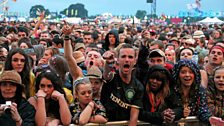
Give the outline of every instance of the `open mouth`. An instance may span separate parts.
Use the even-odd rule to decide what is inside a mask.
[[[218,83],[219,86],[224,86],[224,83]]]
[[[125,64],[123,67],[123,70],[127,72],[129,71],[130,67],[130,65],[129,64]]]
[[[130,65],[126,64],[125,63],[124,68],[129,69],[130,67]]]
[[[218,59],[214,57],[213,60],[216,61]]]
[[[184,81],[188,82],[191,81],[191,78],[184,78]]]
[[[89,64],[91,66],[94,64],[93,61],[90,61]]]

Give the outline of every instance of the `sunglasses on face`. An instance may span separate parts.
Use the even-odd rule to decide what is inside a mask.
[[[181,43],[183,44],[181,45],[192,46],[194,45],[189,43],[184,42],[185,43]]]

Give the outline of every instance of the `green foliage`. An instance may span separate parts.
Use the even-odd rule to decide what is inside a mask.
[[[136,18],[140,19],[144,19],[145,15],[146,17],[147,12],[144,10],[137,10],[136,15],[135,14]]]
[[[79,3],[75,4],[72,4],[67,8],[60,12],[60,14],[63,14],[67,16],[68,17],[75,17],[86,18],[88,15],[88,11],[85,9],[83,4]]]
[[[75,4],[72,4],[67,8],[60,12],[60,14],[63,14],[67,16],[68,17],[77,17],[84,18],[88,17],[88,11],[85,9],[83,4],[79,3]],[[49,9],[45,9],[43,5],[34,5],[36,6],[32,6],[30,10],[30,16],[31,18],[35,18],[39,17],[38,13],[41,12],[45,11],[45,17],[49,15],[50,15],[51,11],[50,13]]]
[[[44,11],[45,11],[45,17],[46,15],[49,15],[50,12],[49,12],[48,8],[47,11],[45,10],[44,6],[41,5],[36,5],[31,7],[31,9],[30,9],[30,16],[31,18],[36,18],[40,16],[38,14]],[[47,13],[46,13],[47,12]]]

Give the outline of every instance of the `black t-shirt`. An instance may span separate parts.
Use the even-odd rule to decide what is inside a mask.
[[[101,93],[101,101],[104,106],[106,109],[106,113],[109,120],[110,121],[114,121],[129,120],[130,118],[130,111],[131,107],[142,108],[143,104],[142,106],[143,89],[144,91],[143,86],[136,78],[137,77],[132,76],[131,82],[128,84],[127,84],[124,82],[123,82],[118,73],[117,71],[113,79],[103,85]]]

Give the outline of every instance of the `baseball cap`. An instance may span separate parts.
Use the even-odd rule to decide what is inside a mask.
[[[158,49],[156,49],[152,50],[149,54],[149,58],[156,57],[164,57],[165,59],[165,54],[162,50]]]

